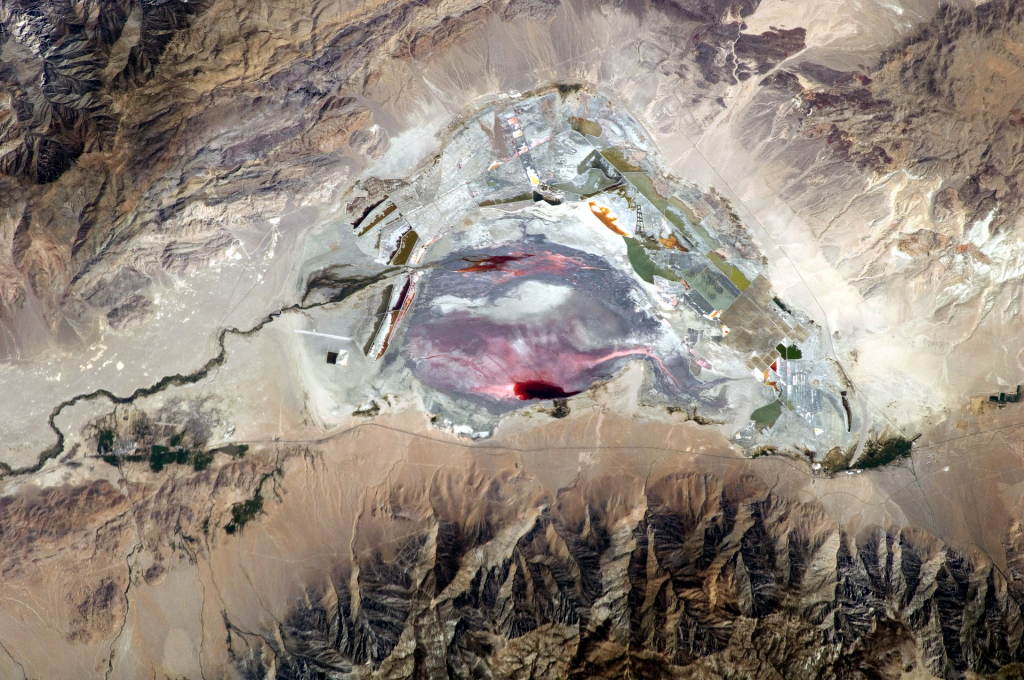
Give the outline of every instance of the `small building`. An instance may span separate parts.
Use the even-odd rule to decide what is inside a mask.
[[[992,395],[988,398],[990,403],[995,403],[1002,406],[1008,403],[1019,403],[1022,398],[1022,386],[1018,385],[1015,391],[1009,393],[1005,392],[1001,392],[997,395]]]

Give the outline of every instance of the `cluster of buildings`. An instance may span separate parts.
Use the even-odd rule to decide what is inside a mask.
[[[1020,403],[1022,396],[1022,385],[1017,385],[1015,392],[1008,393],[1006,392],[1001,392],[997,395],[992,395],[988,398],[990,403],[995,403],[1001,406],[1005,405],[1007,403]]]

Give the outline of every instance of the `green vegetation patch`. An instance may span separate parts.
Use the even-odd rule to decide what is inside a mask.
[[[214,451],[193,451],[189,453],[188,461],[192,466],[195,471],[201,471],[207,469],[213,460],[214,456]]]
[[[760,433],[774,426],[782,412],[782,403],[777,400],[769,404],[755,410],[750,417],[754,422],[756,428]]]
[[[207,451],[199,450],[191,450],[183,447],[171,448],[167,446],[153,445],[149,454],[135,454],[120,456],[108,454],[102,456],[102,461],[115,466],[122,463],[148,462],[151,470],[159,473],[166,465],[189,465],[196,471],[201,471],[207,469],[218,452],[228,452],[229,447]],[[248,447],[241,444],[242,456]]]
[[[637,239],[630,237],[623,237],[627,247],[627,257],[634,270],[641,279],[648,283],[653,283],[655,275],[671,280],[676,281],[680,278],[672,272],[656,264],[651,258],[646,249]]]
[[[862,469],[869,469],[881,467],[897,460],[909,457],[911,453],[913,440],[900,436],[873,440],[868,442],[861,457],[852,467]]]
[[[776,348],[779,352],[782,358],[786,360],[796,360],[802,358],[802,351],[794,344],[787,346],[781,343]]]
[[[164,466],[172,464],[192,466],[195,471],[200,471],[208,468],[213,459],[214,455],[213,451],[191,450],[184,448],[171,449],[167,447],[154,445],[148,458],[151,471],[160,472]]]
[[[773,295],[773,302],[784,312],[791,315],[793,314],[792,310],[788,307],[777,297]]]
[[[150,468],[155,472],[161,471],[165,465],[174,463],[183,464],[187,461],[187,451],[180,449],[173,451],[167,446],[153,445],[149,457]]]
[[[101,429],[98,435],[97,448],[97,452],[101,454],[109,453],[113,448],[115,434],[112,429]]]
[[[380,406],[376,401],[372,401],[367,405],[352,412],[352,415],[359,417],[372,418],[376,417],[380,412]]]
[[[149,456],[141,455],[133,455],[117,456],[113,454],[102,455],[102,460],[110,465],[115,466],[122,462],[142,462],[147,460]]]
[[[246,524],[258,515],[262,513],[263,507],[263,498],[260,490],[258,488],[253,497],[243,502],[234,504],[231,509],[232,520],[225,527],[225,531],[229,534],[234,534],[242,530]]]

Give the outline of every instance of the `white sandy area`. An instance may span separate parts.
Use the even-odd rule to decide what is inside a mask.
[[[432,307],[444,315],[457,311],[466,311],[475,316],[485,317],[503,323],[514,323],[551,313],[569,301],[573,291],[568,287],[537,281],[525,281],[506,295],[492,302],[484,298],[467,299],[451,295],[440,296],[432,302]]]

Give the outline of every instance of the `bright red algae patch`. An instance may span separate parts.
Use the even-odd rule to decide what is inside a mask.
[[[514,393],[520,400],[564,398],[580,394],[580,391],[566,391],[560,387],[551,383],[537,380],[515,382],[513,389]]]
[[[496,273],[501,275],[496,284],[511,277],[517,277],[529,274],[554,273],[570,276],[582,270],[592,270],[596,267],[586,265],[579,258],[550,252],[529,253],[521,252],[515,252],[505,255],[475,255],[461,258],[470,265],[456,270],[459,273]]]
[[[506,255],[470,256],[463,259],[472,265],[456,270],[460,272],[510,271],[507,263],[521,260],[526,258],[533,257],[533,254],[525,253],[519,253]]]
[[[465,253],[431,275],[422,294],[428,299],[456,292],[467,286],[465,296],[474,300],[484,298],[495,305],[492,311],[487,304],[473,304],[470,309],[434,309],[418,315],[406,338],[409,356],[415,363],[415,375],[430,387],[446,393],[480,397],[509,407],[511,402],[563,399],[581,393],[597,380],[612,375],[623,359],[644,356],[652,359],[671,382],[680,385],[648,345],[647,336],[656,329],[652,319],[626,305],[621,310],[616,302],[628,298],[632,282],[615,274],[610,266],[583,252],[546,248],[544,243],[523,243],[517,248],[498,251]],[[522,294],[515,281],[529,276],[570,289],[570,300],[542,313],[508,316],[496,305],[501,299]]]

